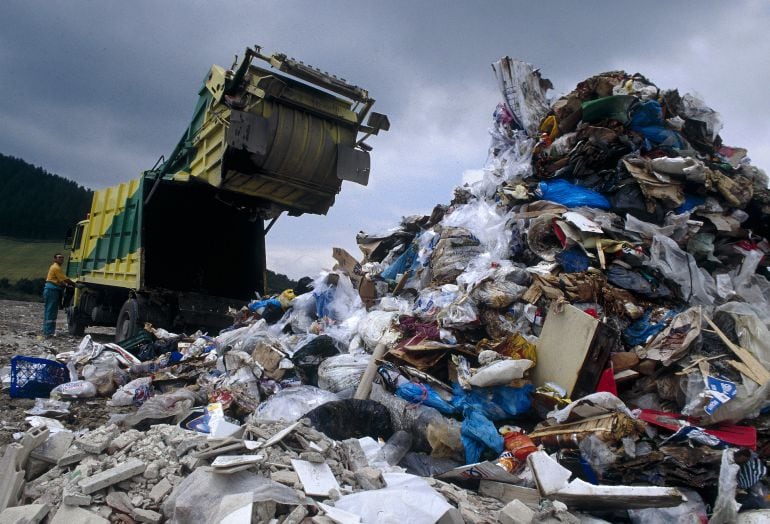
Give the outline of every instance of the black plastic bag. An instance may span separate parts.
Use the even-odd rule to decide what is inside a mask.
[[[332,439],[340,441],[350,438],[358,438],[369,436],[375,439],[381,438],[387,440],[392,436],[393,430],[390,413],[387,408],[378,402],[371,400],[345,399],[325,403],[306,414],[304,418],[309,418],[313,427]]]
[[[339,354],[339,351],[335,345],[333,339],[327,335],[322,335],[315,338],[297,350],[291,358],[303,383],[307,385],[318,386],[318,367],[323,361],[332,356]]]

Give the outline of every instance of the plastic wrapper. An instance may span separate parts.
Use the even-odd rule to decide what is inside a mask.
[[[357,386],[361,379],[371,358],[371,355],[360,354],[356,355],[352,354],[343,354],[330,357],[322,362],[318,368],[318,387],[322,389],[336,393]]]
[[[163,508],[164,514],[170,516],[171,520],[177,524],[196,524],[204,522],[219,522],[232,512],[250,503],[264,503],[271,502],[293,506],[301,503],[293,489],[261,476],[245,471],[224,475],[213,472],[206,468],[198,468],[176,485],[174,489],[164,503]]]
[[[510,235],[506,226],[508,222],[512,217],[511,213],[504,212],[494,203],[479,199],[454,209],[442,219],[442,226],[464,228],[471,232],[473,236],[479,240],[484,251],[489,252],[494,260],[508,259]]]
[[[548,182],[540,182],[538,189],[541,194],[543,199],[560,204],[570,208],[583,206],[607,210],[612,207],[609,201],[599,193],[583,187],[572,184],[564,180],[553,180]]]
[[[665,277],[675,282],[680,287],[683,299],[694,305],[701,304],[710,305],[714,303],[714,298],[717,294],[715,280],[705,271],[698,267],[694,257],[690,254],[681,250],[674,240],[661,235],[654,235],[652,242],[649,265],[661,271]]]
[[[446,284],[438,288],[433,287],[422,290],[418,296],[414,306],[414,311],[417,316],[426,321],[434,320],[438,315],[460,296],[460,292],[458,286],[451,284]]]
[[[259,422],[264,421],[282,421],[292,422],[300,419],[307,413],[315,408],[328,402],[339,400],[338,396],[333,393],[312,386],[304,385],[281,390],[264,402],[260,404],[254,414],[254,420]]]
[[[111,400],[106,403],[110,406],[119,406],[140,405],[151,396],[153,395],[152,384],[152,377],[142,377],[133,380],[122,386],[114,393]]]
[[[680,487],[679,490],[686,498],[686,502],[674,507],[664,508],[629,509],[628,514],[631,524],[702,524],[708,521],[708,515],[707,508],[700,495],[695,491]]]
[[[334,507],[360,516],[362,522],[386,522],[390,523],[401,522],[438,522],[445,513],[453,508],[442,495],[435,491],[424,479],[404,473],[385,472],[383,476],[386,483],[386,487],[374,490],[362,491],[341,497],[334,503]]]
[[[358,292],[354,288],[350,279],[346,274],[322,272],[319,278],[314,281],[312,293],[316,300],[316,314],[317,318],[337,323],[349,318],[364,307]]]
[[[617,461],[618,457],[608,445],[595,435],[590,435],[579,442],[579,448],[581,456],[591,467],[598,477],[602,478],[607,469],[613,465]]]
[[[449,305],[444,313],[439,316],[441,326],[445,328],[465,329],[476,326],[479,322],[478,309],[474,301],[466,296],[457,300]]]
[[[110,418],[109,423],[117,423],[121,425],[130,427],[137,426],[147,421],[154,421],[155,423],[169,419],[176,423],[189,414],[190,411],[196,403],[196,398],[194,393],[187,389],[181,388],[171,392],[153,396],[143,403],[136,412],[128,415],[114,415]]]
[[[740,506],[735,499],[737,487],[737,476],[740,468],[734,461],[735,449],[725,449],[722,453],[722,459],[720,468],[718,493],[714,506],[712,516],[709,522],[711,524],[726,524],[736,522],[737,518],[737,513]]]
[[[527,359],[507,360],[499,360],[478,369],[472,376],[469,381],[472,386],[481,388],[509,384],[512,380],[523,378],[525,371],[533,366],[533,362]]]

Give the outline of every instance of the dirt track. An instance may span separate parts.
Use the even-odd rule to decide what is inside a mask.
[[[41,337],[43,314],[43,303],[0,300],[0,369],[10,368],[12,356],[19,355],[46,358],[53,358],[57,353],[76,349],[82,337],[71,337],[67,335],[65,313],[60,311],[57,323],[57,337],[46,340]],[[0,454],[8,443],[13,441],[13,434],[28,429],[29,425],[25,420],[27,410],[35,405],[34,399],[12,399],[5,383],[0,398]],[[92,428],[104,423],[110,415],[105,408],[105,399],[71,400],[70,415],[60,420],[68,429]],[[85,333],[91,334],[94,340],[102,342],[113,342],[114,330],[107,328],[90,328]]]

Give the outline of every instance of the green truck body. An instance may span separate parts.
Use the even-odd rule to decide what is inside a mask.
[[[95,192],[89,216],[76,225],[66,274],[79,283],[67,309],[69,333],[80,336],[87,326],[116,326],[118,341],[134,336],[146,321],[166,329],[221,328],[231,323],[227,308],[238,307],[265,290],[265,235],[279,215],[326,214],[345,180],[368,184],[370,147],[362,140],[390,127],[386,116],[370,112],[373,102],[366,91],[320,71],[280,55],[264,56],[259,48],[248,49],[240,67],[230,71],[214,65],[205,78],[191,122],[171,155],[133,180]],[[253,58],[263,59],[273,67],[269,69],[253,66]]]

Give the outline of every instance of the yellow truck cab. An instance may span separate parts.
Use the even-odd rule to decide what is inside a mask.
[[[249,48],[237,70],[228,70],[214,65],[206,75],[191,122],[170,157],[134,179],[95,192],[88,218],[76,224],[66,274],[79,284],[67,313],[69,333],[80,336],[87,326],[116,326],[116,342],[134,336],[146,322],[169,329],[179,330],[203,328],[216,329],[229,325],[228,307],[239,307],[265,289],[265,235],[279,215],[326,214],[345,180],[367,185],[369,174],[369,148],[364,139],[390,127],[386,116],[370,111],[374,102],[365,90],[282,55],[263,55],[260,48]],[[251,64],[256,57],[271,65],[270,70]]]

